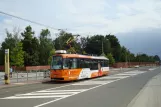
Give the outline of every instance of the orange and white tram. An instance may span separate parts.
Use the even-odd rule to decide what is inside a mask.
[[[109,74],[109,62],[108,58],[107,58],[103,56],[90,56],[86,55],[72,54],[67,54],[65,50],[57,50],[56,53],[57,54],[53,56],[51,64],[50,75],[51,80],[64,81],[70,81],[83,79],[90,78],[92,78],[107,75]]]

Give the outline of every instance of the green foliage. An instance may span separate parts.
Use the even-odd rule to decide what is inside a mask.
[[[121,54],[120,61],[122,62],[126,62],[127,60],[127,49],[123,46],[121,49]]]
[[[110,65],[114,64],[116,62],[156,62],[160,61],[160,59],[158,55],[152,56],[150,56],[146,54],[137,54],[136,56],[132,53],[125,47],[120,45],[119,41],[115,35],[110,35],[112,34],[106,35],[97,35],[77,38],[77,35],[71,34],[73,33],[68,33],[64,31],[60,31],[60,32],[55,40],[52,40],[50,31],[47,29],[42,29],[38,38],[34,36],[34,31],[33,31],[31,26],[27,26],[23,32],[21,33],[22,39],[20,39],[19,32],[20,31],[15,31],[11,33],[7,31],[6,32],[7,37],[5,39],[2,43],[0,49],[0,65],[4,65],[4,50],[6,49],[10,49],[10,61],[11,65],[21,66],[25,65],[26,66],[43,65],[47,65],[51,63],[52,57],[55,53],[55,50],[66,50],[70,53],[74,53],[73,49],[74,50],[79,54],[85,54],[102,55],[108,57],[110,61]],[[70,47],[67,43],[68,40],[73,40],[69,43]]]
[[[5,49],[9,49],[9,54],[11,54],[13,50],[16,46],[19,41],[20,41],[19,32],[19,31],[15,29],[11,34],[7,29],[6,32],[6,36],[7,36],[3,42],[2,41],[0,52],[1,50],[0,54],[1,54],[0,58],[1,57],[0,61],[1,65],[4,65],[4,53]],[[11,63],[11,65],[13,61],[12,61],[11,57],[9,58]]]
[[[106,35],[106,40],[107,38],[110,42],[111,50],[110,50],[112,55],[113,55],[114,58],[116,62],[120,61],[121,55],[121,47],[119,42],[117,38],[115,37],[117,36],[112,35],[108,34],[110,35]]]
[[[112,65],[115,63],[115,60],[111,53],[109,53],[108,55],[107,53],[107,57],[109,60],[109,64]]]
[[[154,56],[155,61],[159,61],[160,63],[160,57],[157,55]]]
[[[52,56],[55,54],[55,50],[53,48],[50,52],[50,54],[48,60],[48,65],[50,65],[52,60]]]
[[[156,60],[155,61],[154,56],[149,56],[146,54],[137,54],[136,59],[135,61],[140,62],[155,62]]]
[[[85,51],[90,54],[102,55],[100,54],[105,53],[106,54],[110,52],[110,41],[102,35],[96,35],[94,36],[90,37],[92,38],[87,38],[87,42],[85,47]]]
[[[23,49],[22,44],[21,42],[18,42],[16,46],[15,46],[11,52],[10,56],[11,60],[12,60],[11,65],[18,66],[19,67],[24,66],[24,53]]]
[[[39,45],[40,47],[39,40],[35,37],[34,36],[34,32],[32,30],[31,26],[28,26],[24,29],[26,30],[22,33],[20,34],[25,38],[22,40],[23,46],[23,50],[25,51],[24,58],[25,62],[24,60],[26,66],[33,65],[33,66],[38,65],[39,65]]]
[[[4,63],[4,53],[0,47],[0,65],[3,65]]]
[[[59,34],[59,35],[54,41],[53,40],[54,44],[56,50],[68,50],[73,53],[73,50],[69,48],[71,47],[69,46],[68,44],[67,46],[67,41],[74,40],[70,42],[70,44],[73,49],[78,53],[82,52],[81,51],[81,47],[79,43],[78,43],[76,39],[75,41],[75,37],[76,35],[71,34],[73,33],[67,33],[63,31],[62,30]]]
[[[54,52],[54,46],[52,42],[52,39],[50,37],[50,31],[47,29],[43,29],[40,34],[39,40],[40,42],[40,46],[39,50],[40,54],[39,55],[39,59],[40,65],[48,65],[51,59],[48,57],[51,57],[51,54],[55,53]]]
[[[61,31],[58,35],[58,37],[53,41],[55,46],[56,51],[57,50],[61,50],[66,48],[66,43],[69,38],[73,36],[68,34],[64,31]]]

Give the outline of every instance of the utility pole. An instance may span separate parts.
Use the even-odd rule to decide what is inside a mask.
[[[126,54],[126,66],[128,66],[127,55],[127,51]]]
[[[101,42],[102,42],[102,52],[101,56],[105,56],[104,51],[103,38]]]
[[[102,54],[104,54],[103,45],[103,40],[102,43]]]

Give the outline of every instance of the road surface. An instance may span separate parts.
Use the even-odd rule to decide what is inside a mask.
[[[16,73],[18,72],[13,72],[12,78],[10,78],[10,82],[13,83],[23,82],[27,81],[40,80],[46,79],[47,78],[43,78],[46,76],[48,79],[49,75],[49,71],[46,72],[46,75],[45,72],[29,72],[27,75],[26,71],[21,71],[23,72],[20,72]],[[120,71],[118,72],[123,71],[127,71],[132,69],[134,68],[127,68],[119,69],[121,68],[116,68],[114,69],[110,69],[110,72],[112,73],[115,72],[113,73]],[[0,85],[3,84],[4,84],[4,72],[0,72]]]
[[[154,68],[144,67],[140,69],[132,69],[131,71],[123,72],[122,72],[99,78],[81,81],[68,83],[60,83],[50,82],[39,84],[26,85],[24,86],[8,88],[0,89],[0,107],[64,107],[62,106],[69,107],[127,107],[148,81],[153,77],[160,73],[161,69],[159,68]]]

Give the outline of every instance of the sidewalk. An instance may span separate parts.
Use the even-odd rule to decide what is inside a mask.
[[[30,81],[26,81],[17,83],[13,83],[7,84],[9,85],[2,83],[4,84],[0,84],[0,89],[4,88],[8,88],[16,86],[20,86],[29,84],[33,84],[45,82],[50,81],[50,79],[45,79],[43,80],[38,80]]]
[[[129,107],[161,107],[161,73],[151,79],[145,86],[138,94],[131,102],[128,106]]]

